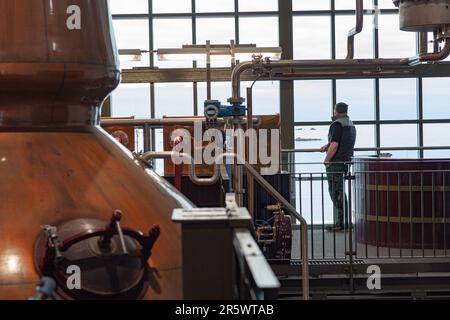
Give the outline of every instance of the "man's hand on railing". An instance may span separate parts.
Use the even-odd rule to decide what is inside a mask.
[[[325,145],[320,148],[320,152],[323,153],[327,151],[329,147],[329,144],[327,144]]]

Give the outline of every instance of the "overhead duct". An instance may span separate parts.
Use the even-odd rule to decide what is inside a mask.
[[[420,52],[419,55],[411,59],[411,64],[414,65],[423,62],[430,62],[443,60],[450,55],[450,0],[394,0],[394,4],[399,8],[400,30],[404,31],[415,32],[420,32],[419,43]],[[428,37],[425,35],[429,32],[433,32],[434,52],[428,53]],[[443,43],[442,49],[439,49],[439,43]]]
[[[402,31],[423,32],[431,32],[442,27],[444,25],[450,25],[450,0],[395,0],[394,3],[399,9],[400,23],[400,28]]]

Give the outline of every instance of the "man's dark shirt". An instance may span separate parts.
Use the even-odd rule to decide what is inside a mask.
[[[338,144],[341,140],[343,128],[341,124],[338,122],[333,122],[331,126],[330,127],[330,143],[333,142],[338,142]]]
[[[354,154],[354,148],[356,140],[356,129],[351,120],[347,117],[342,117],[334,121],[330,127],[329,134],[329,143],[334,142],[338,142],[338,148],[335,154],[331,160],[331,162],[350,162]]]

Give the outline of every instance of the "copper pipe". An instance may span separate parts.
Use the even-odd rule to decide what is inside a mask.
[[[355,28],[354,28],[349,31],[348,38],[347,55],[346,60],[350,60],[354,58],[354,44],[355,36],[361,32],[363,28],[364,14],[364,9],[363,0],[356,0],[356,24]]]
[[[419,52],[420,54],[424,54],[428,53],[428,33],[426,32],[420,32],[419,35]]]
[[[341,67],[351,67],[363,71],[376,67],[379,69],[384,68],[397,67],[403,65],[407,67],[411,59],[407,58],[402,58],[398,59],[370,59],[348,60],[343,59],[323,60],[287,60],[273,61],[267,60],[261,62],[262,66],[268,70],[287,69],[300,69],[310,71],[318,70],[323,72],[321,76],[333,75],[333,69]],[[254,65],[252,61],[239,63],[232,72],[232,87],[233,95],[229,102],[237,102],[241,100],[240,93],[240,77],[245,71],[253,69]],[[327,71],[322,69],[330,69]]]
[[[422,62],[434,62],[443,60],[447,58],[450,54],[450,39],[446,38],[444,47],[439,51],[434,53],[423,53],[413,58],[412,57],[409,64],[413,66],[421,63]]]

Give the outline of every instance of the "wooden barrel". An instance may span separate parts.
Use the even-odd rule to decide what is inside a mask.
[[[450,160],[387,159],[362,158],[355,160],[354,170],[355,174],[355,200],[356,230],[358,242],[381,247],[395,248],[426,249],[442,249],[450,247]]]
[[[77,226],[75,221],[102,221],[108,223],[114,210],[123,211],[122,226],[147,233],[155,224],[160,226],[161,234],[152,251],[152,255],[145,268],[145,290],[134,297],[149,299],[177,299],[182,297],[181,266],[181,238],[179,226],[171,222],[172,209],[182,207],[192,207],[191,203],[99,127],[99,118],[101,103],[119,83],[120,76],[107,0],[67,0],[47,1],[25,0],[0,0],[0,148],[0,235],[0,299],[26,299],[33,294],[43,272],[36,260],[42,254],[36,240],[43,238],[42,225],[60,226],[68,223],[74,229],[93,230],[89,224]],[[108,269],[100,274],[108,283],[94,284],[95,290],[106,284],[103,298],[132,297],[128,292],[113,292],[129,274],[120,274]],[[100,258],[82,262],[84,266],[104,267]],[[96,257],[102,255],[94,250],[89,255]],[[119,257],[121,263],[129,259]],[[81,17],[81,21],[68,20]]]

